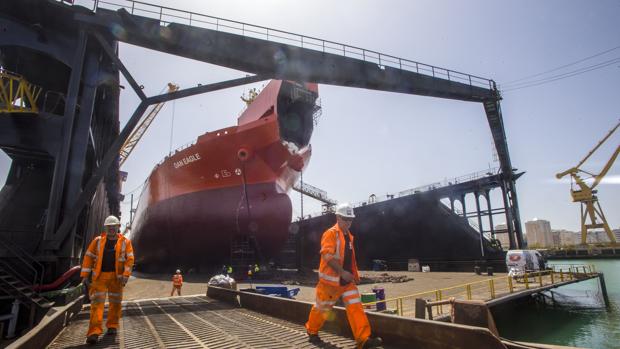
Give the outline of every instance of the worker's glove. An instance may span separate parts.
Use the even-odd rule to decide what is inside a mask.
[[[125,286],[128,281],[129,277],[125,276],[122,276],[121,281],[122,285]]]
[[[82,278],[82,283],[86,288],[90,287],[90,278],[88,277],[84,277],[86,278]]]

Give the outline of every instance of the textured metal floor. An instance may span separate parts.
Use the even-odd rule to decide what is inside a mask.
[[[123,305],[123,315],[119,332],[116,336],[100,336],[100,342],[95,346],[84,346],[88,325],[89,311],[84,309],[58,336],[47,348],[355,348],[355,342],[351,339],[324,332],[320,333],[324,343],[318,346],[308,343],[305,328],[301,325],[268,316],[221,302],[202,296],[167,298],[143,301],[127,302]]]

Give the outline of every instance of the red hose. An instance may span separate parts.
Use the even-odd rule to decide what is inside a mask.
[[[33,291],[45,291],[52,290],[56,289],[61,286],[65,283],[74,275],[80,271],[81,267],[79,265],[71,268],[63,274],[57,279],[53,282],[48,284],[41,285],[41,286],[37,285],[33,286]]]

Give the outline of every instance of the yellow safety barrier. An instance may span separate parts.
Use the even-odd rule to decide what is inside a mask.
[[[439,302],[431,307],[433,317],[450,315],[451,306],[444,312],[444,302],[440,302],[445,299],[480,300],[485,301],[502,297],[512,293],[565,282],[581,276],[592,276],[594,270],[591,266],[577,265],[555,265],[549,270],[534,272],[529,272],[513,277],[502,276],[440,289],[432,290],[409,295],[371,302],[364,304],[371,306],[380,303],[385,303],[388,310],[400,316],[415,316],[415,300],[419,298],[435,303]],[[390,304],[396,307],[391,309]]]
[[[36,104],[42,90],[39,86],[34,85],[30,83],[21,76],[15,73],[10,72],[6,70],[0,69],[0,113],[38,113],[38,108]]]
[[[525,285],[526,289],[529,289],[529,280],[528,273],[525,273],[524,278]]]

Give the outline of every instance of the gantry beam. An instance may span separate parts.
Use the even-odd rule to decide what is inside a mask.
[[[428,66],[430,70],[444,73],[439,77],[346,56],[220,31],[175,23],[162,27],[161,20],[132,15],[124,9],[116,11],[99,8],[95,15],[75,14],[77,20],[110,33],[116,40],[138,46],[255,74],[267,75],[275,78],[378,90],[478,102],[497,97],[492,81],[461,73],[454,72],[451,81],[446,69]],[[470,82],[469,77],[473,77],[478,84],[486,85],[486,89]],[[455,81],[456,74],[462,75],[461,82]],[[384,55],[386,61],[390,56]],[[107,28],[115,28],[112,32]]]

